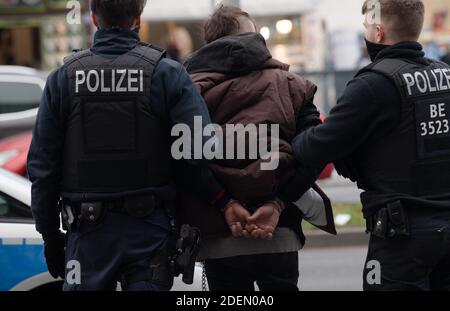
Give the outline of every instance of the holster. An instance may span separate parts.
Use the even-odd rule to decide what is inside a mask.
[[[62,226],[63,230],[64,230],[70,233],[76,232],[78,229],[79,224],[80,220],[79,214],[77,214],[75,210],[71,208],[71,206],[64,204],[62,200],[59,203],[61,207],[61,214]]]
[[[173,276],[170,270],[169,257],[172,248],[170,238],[169,238],[160,249],[156,255],[149,259],[146,259],[140,262],[131,265],[122,271],[120,281],[125,290],[128,285],[140,282],[148,282],[171,283],[173,279]]]
[[[190,285],[194,283],[195,263],[199,251],[200,237],[200,231],[196,228],[191,227],[188,225],[183,225],[179,234],[174,235],[175,232],[172,233],[155,256],[150,259],[132,265],[127,269],[122,272],[121,282],[123,286],[144,281],[169,283],[175,277],[182,275],[183,282]]]
[[[367,232],[375,236],[383,239],[392,238],[398,236],[409,236],[409,224],[408,220],[407,211],[405,207],[401,201],[396,201],[387,204],[385,208],[380,209],[376,214],[368,218],[366,222],[367,226]]]

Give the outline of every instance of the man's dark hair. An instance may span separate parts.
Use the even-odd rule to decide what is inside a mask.
[[[391,37],[400,41],[413,41],[418,40],[422,30],[424,22],[425,8],[423,1],[419,0],[365,0],[362,11],[363,16],[373,8],[369,7],[378,1],[381,9],[381,20],[390,32]]]
[[[102,27],[112,27],[116,26],[126,28],[131,27],[135,18],[141,15],[146,4],[147,0],[91,0],[91,9],[97,16],[99,22]]]
[[[248,13],[244,11],[237,7],[231,6],[227,6],[221,5],[210,17],[206,22],[204,28],[205,35],[205,39],[206,43],[210,43],[220,38],[231,35],[235,35],[239,32],[240,28],[239,18],[243,17],[247,18],[255,24],[255,23]]]

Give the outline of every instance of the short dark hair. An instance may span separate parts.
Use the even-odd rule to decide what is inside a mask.
[[[238,33],[240,28],[239,17],[245,17],[255,24],[254,20],[251,17],[248,13],[244,11],[237,7],[231,6],[227,6],[221,5],[210,17],[206,22],[204,26],[205,39],[206,43],[210,43],[218,39],[226,36],[233,35]]]
[[[407,40],[417,40],[420,36],[424,23],[425,7],[422,0],[367,0],[364,3],[362,10],[363,16],[371,10],[369,6],[370,3],[376,3],[376,1],[380,4],[381,12],[381,20],[391,32],[391,35],[396,39],[400,41]]]
[[[126,27],[131,27],[135,18],[141,15],[146,4],[147,0],[91,0],[91,10],[98,16],[99,22],[102,27],[111,27],[116,26],[125,28]]]

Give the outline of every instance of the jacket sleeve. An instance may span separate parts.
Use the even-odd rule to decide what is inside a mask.
[[[296,159],[301,164],[316,168],[320,168],[330,163],[343,160],[354,153],[358,148],[374,139],[380,139],[395,127],[401,116],[400,105],[396,104],[400,102],[399,94],[391,82],[382,77],[373,76],[367,77],[359,77],[352,80],[348,85],[342,97],[338,100],[338,104],[333,108],[324,124],[304,131],[295,138],[292,145]],[[374,93],[374,89],[382,89],[384,92]]]
[[[27,166],[29,177],[32,183],[32,194],[31,208],[36,224],[36,230],[45,235],[59,230],[60,226],[59,211],[57,205],[59,194],[59,185],[61,177],[61,165],[62,151],[64,142],[62,121],[60,116],[59,107],[61,98],[60,93],[60,81],[61,71],[57,71],[49,76],[41,101],[28,157]]]
[[[285,203],[297,202],[302,196],[313,184],[321,173],[322,169],[318,168],[314,168],[306,166],[296,160],[294,166],[295,173],[291,179],[279,190],[278,197]],[[317,90],[317,87],[309,81],[305,80],[306,89],[303,103],[297,117],[297,130],[296,135],[298,135],[310,128],[317,126],[321,124],[320,113],[314,103],[314,97]]]
[[[203,135],[203,130],[212,123],[206,104],[183,66],[179,65],[176,70],[176,75],[177,79],[175,83],[169,80],[167,82],[168,91],[167,93],[168,99],[167,103],[170,122],[172,126],[186,126],[190,129],[192,141],[191,146],[190,159],[184,159],[183,164],[181,166],[183,184],[188,187],[192,187],[195,192],[216,208],[221,209],[230,201],[230,196],[222,185],[218,181],[208,167],[208,163],[200,153],[203,149],[204,144],[214,137]],[[172,150],[172,152],[177,152],[177,150]],[[200,137],[199,141],[195,140]]]
[[[306,89],[303,104],[301,108],[297,117],[297,127],[296,136],[308,129],[316,126],[321,124],[320,113],[314,102],[315,95],[317,91],[317,86],[310,82],[311,81],[306,80]]]

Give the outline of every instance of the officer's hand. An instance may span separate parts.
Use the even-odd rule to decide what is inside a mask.
[[[268,240],[272,240],[274,231],[278,224],[281,213],[281,207],[278,203],[274,202],[269,202],[259,208],[254,214],[247,218],[246,230],[250,232],[253,238],[262,238]]]
[[[227,205],[224,210],[225,219],[234,237],[249,236],[249,233],[244,230],[246,223],[247,218],[250,217],[250,214],[239,202],[232,200]]]
[[[54,233],[43,236],[44,242],[44,253],[49,273],[55,278],[59,277],[64,279],[65,273],[65,234],[60,231],[57,231]]]

